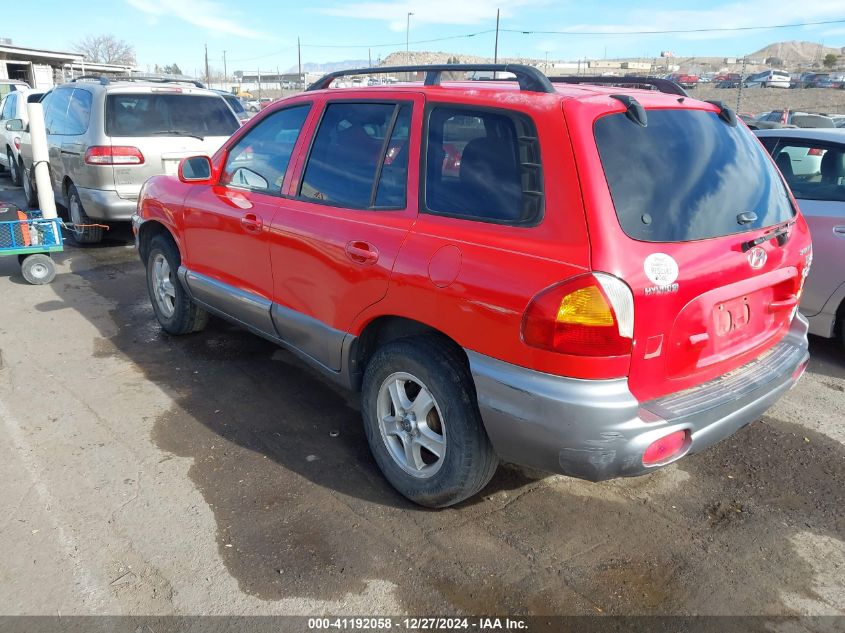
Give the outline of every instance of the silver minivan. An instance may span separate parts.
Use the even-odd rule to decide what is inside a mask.
[[[135,210],[141,186],[151,175],[176,174],[180,159],[199,154],[212,155],[240,125],[238,119],[220,95],[193,83],[131,78],[83,77],[55,88],[42,99],[49,150],[50,173],[56,201],[67,208],[70,222],[77,227],[71,232],[78,243],[97,243],[104,237],[102,223],[128,221]],[[28,204],[34,205],[37,201],[33,178],[31,145],[27,134],[22,141],[21,152],[24,164],[24,186]]]

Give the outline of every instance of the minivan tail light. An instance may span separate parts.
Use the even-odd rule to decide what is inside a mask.
[[[560,353],[582,356],[617,356],[631,354],[633,331],[633,296],[629,287],[618,278],[602,273],[591,273],[576,277],[547,288],[532,299],[523,317],[522,328],[522,338],[527,345]]]
[[[825,151],[819,148],[810,148],[807,153],[808,156],[823,156]]]
[[[97,165],[139,165],[144,163],[144,157],[140,150],[136,147],[130,146],[92,146],[86,151],[84,159],[86,164]]]

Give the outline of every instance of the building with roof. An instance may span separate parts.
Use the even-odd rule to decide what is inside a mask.
[[[86,61],[81,53],[15,46],[10,39],[0,37],[0,79],[7,79],[23,81],[36,89],[48,89],[82,74],[98,74],[108,76],[115,76],[131,74],[135,70],[134,66],[126,65],[94,63]]]

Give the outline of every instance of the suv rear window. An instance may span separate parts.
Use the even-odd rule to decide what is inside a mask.
[[[229,136],[240,127],[236,118],[224,101],[217,96],[210,96],[175,93],[134,93],[132,94],[109,94],[106,100],[106,135],[115,137],[178,136],[182,135],[204,137]]]
[[[646,128],[635,124],[622,113],[607,115],[597,120],[594,129],[597,146],[620,224],[625,233],[633,239],[651,242],[679,242],[712,238],[761,228],[789,220],[795,213],[781,179],[763,148],[753,135],[742,126],[730,127],[716,113],[697,110],[649,110]],[[738,213],[755,212],[758,218],[751,223],[740,225],[737,221]]]

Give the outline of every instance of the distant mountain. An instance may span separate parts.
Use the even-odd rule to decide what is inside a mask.
[[[774,57],[781,59],[787,64],[804,64],[821,61],[827,54],[842,55],[845,51],[845,47],[841,48],[826,47],[819,43],[800,41],[785,41],[771,44],[747,56],[752,59],[763,59]]]
[[[302,71],[313,73],[326,73],[340,70],[344,70],[354,68],[365,68],[369,64],[368,60],[343,60],[345,61],[330,62],[321,64],[308,62],[302,64]],[[298,65],[293,65],[285,72],[290,73],[294,73],[298,72]]]

